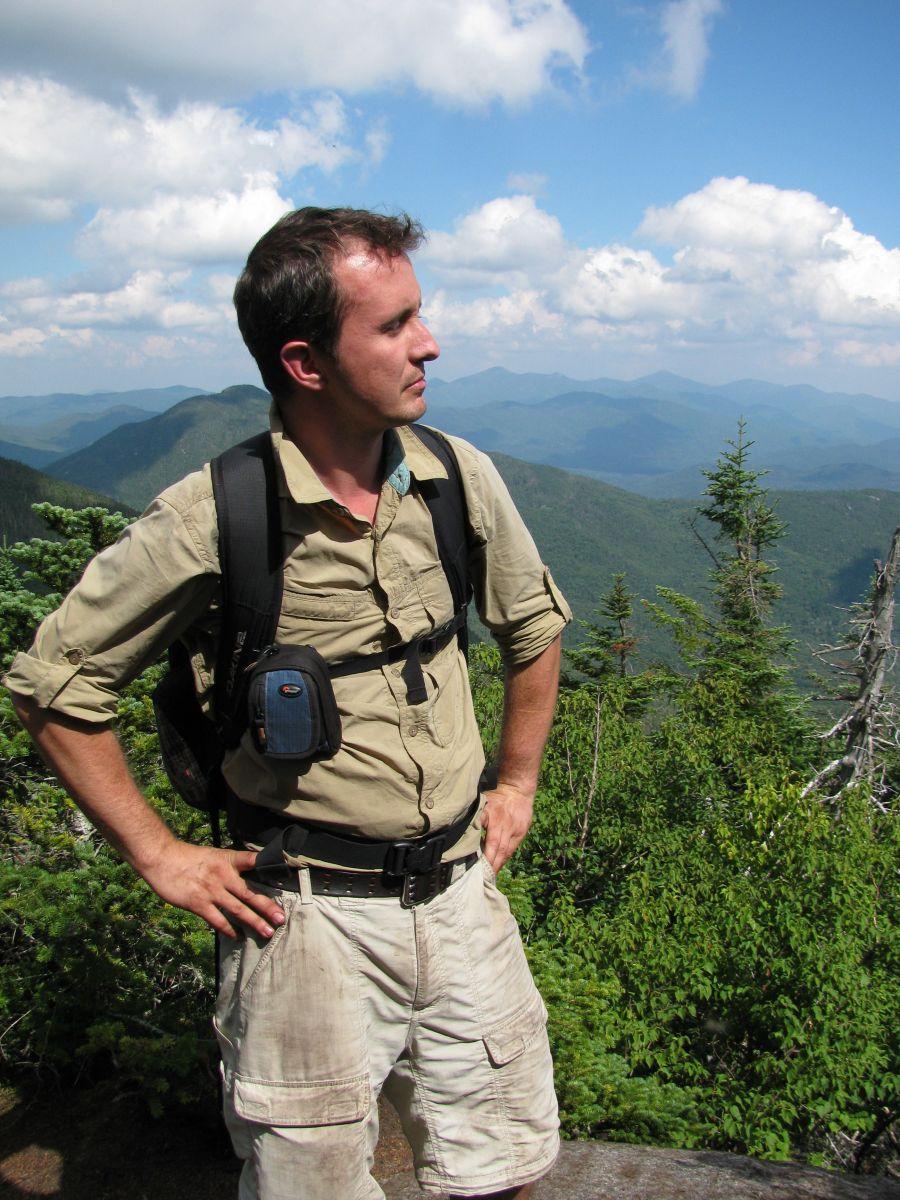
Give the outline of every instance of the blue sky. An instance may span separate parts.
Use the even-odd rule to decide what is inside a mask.
[[[664,368],[713,383],[748,376],[900,398],[900,164],[897,129],[900,8],[893,0],[756,0],[580,0],[243,0],[159,0],[151,6],[120,0],[113,11],[103,0],[45,0],[0,11],[0,394],[101,390],[180,383],[212,388],[258,379],[235,330],[229,298],[235,275],[254,240],[286,209],[308,203],[407,209],[424,222],[431,238],[417,259],[427,314],[443,352],[432,373],[449,379],[491,366],[629,378]]]

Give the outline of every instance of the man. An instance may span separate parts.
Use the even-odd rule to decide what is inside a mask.
[[[515,923],[493,878],[526,834],[557,687],[560,631],[570,616],[489,459],[454,438],[471,528],[470,570],[480,616],[499,642],[507,670],[497,785],[474,806],[483,761],[463,659],[454,637],[438,639],[420,656],[425,694],[411,694],[402,662],[363,669],[333,681],[344,737],[335,757],[301,764],[266,758],[247,735],[223,766],[237,808],[232,829],[246,848],[223,850],[180,843],[140,796],[109,726],[119,688],[180,635],[189,643],[198,691],[209,695],[220,601],[216,522],[208,468],[173,485],[113,547],[99,556],[6,677],[22,719],[80,806],[161,897],[202,917],[224,937],[216,1023],[224,1064],[226,1118],[243,1167],[241,1200],[365,1200],[384,1195],[369,1174],[377,1131],[377,1096],[383,1086],[401,1114],[424,1190],[461,1197],[526,1197],[557,1154],[557,1120],[543,1006],[528,971]],[[437,630],[454,612],[420,485],[447,472],[407,426],[425,413],[425,366],[439,351],[420,314],[420,292],[408,256],[422,236],[414,222],[360,211],[307,209],[287,215],[254,247],[234,294],[241,331],[275,400],[270,421],[278,466],[285,588],[276,642],[314,646],[329,663],[378,652]],[[454,834],[439,866],[420,877],[354,869],[341,853],[314,852],[321,831],[372,848]],[[311,831],[308,852],[287,853],[274,873],[256,869],[254,830],[273,822]],[[408,902],[425,877],[429,902]]]

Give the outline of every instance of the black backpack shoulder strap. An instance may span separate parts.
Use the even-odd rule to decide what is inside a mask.
[[[222,584],[222,625],[215,681],[215,712],[221,738],[227,748],[237,744],[246,725],[242,686],[247,667],[256,660],[263,649],[274,641],[282,598],[281,529],[276,467],[270,432],[266,431],[225,451],[210,463],[218,526],[218,547]]]
[[[472,596],[472,586],[468,566],[469,555],[472,543],[468,513],[458,461],[448,439],[438,431],[419,423],[409,426],[425,447],[435,455],[447,471],[447,479],[430,479],[418,481],[418,486],[431,515],[440,560],[449,584],[456,614],[464,609]],[[459,643],[465,654],[468,649],[468,634],[464,621],[459,631]]]

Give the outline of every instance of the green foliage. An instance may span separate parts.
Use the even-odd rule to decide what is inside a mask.
[[[653,706],[642,711],[629,703],[629,681],[610,652],[627,605],[611,616],[617,583],[599,610],[611,624],[590,626],[584,651],[570,657],[589,679],[563,691],[546,753],[532,831],[500,878],[526,933],[528,955],[548,1005],[564,1131],[571,1135],[718,1147],[779,1159],[800,1153],[821,1160],[834,1139],[856,1144],[877,1133],[879,1116],[895,1105],[898,1077],[895,986],[899,942],[891,918],[895,899],[898,828],[860,789],[845,796],[838,816],[801,792],[824,751],[782,668],[790,646],[769,620],[777,590],[764,554],[784,533],[745,462],[742,435],[710,477],[709,540],[716,544],[711,609],[667,588],[649,609],[675,643],[678,668],[652,673]],[[480,714],[495,740],[496,705],[485,704]]]
[[[165,904],[107,846],[48,773],[15,719],[7,693],[0,697],[0,767],[6,797],[0,819],[0,1058],[7,1071],[26,1069],[67,1079],[100,1080],[113,1073],[119,1087],[138,1089],[154,1113],[173,1103],[195,1103],[201,1094],[213,1095],[215,1049],[208,1022],[213,969],[213,939],[202,920]],[[42,504],[40,515],[61,540],[36,539],[0,552],[0,587],[5,601],[0,636],[4,660],[31,639],[36,624],[80,574],[91,555],[115,539],[128,522],[120,515],[93,508],[76,512]],[[202,817],[175,802],[160,765],[150,697],[161,668],[155,666],[128,687],[118,702],[118,729],[133,771],[145,792],[177,832],[196,841],[205,837]]]
[[[105,495],[43,473],[20,462],[0,457],[0,533],[4,542],[46,536],[46,525],[34,508],[35,503],[45,502],[71,509],[100,505],[109,508],[117,507],[117,502]],[[128,515],[137,515],[129,509]]]

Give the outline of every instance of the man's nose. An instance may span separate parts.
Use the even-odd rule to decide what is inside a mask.
[[[431,361],[437,358],[440,353],[439,346],[426,325],[419,319],[418,324],[419,336],[414,347],[416,361]]]

